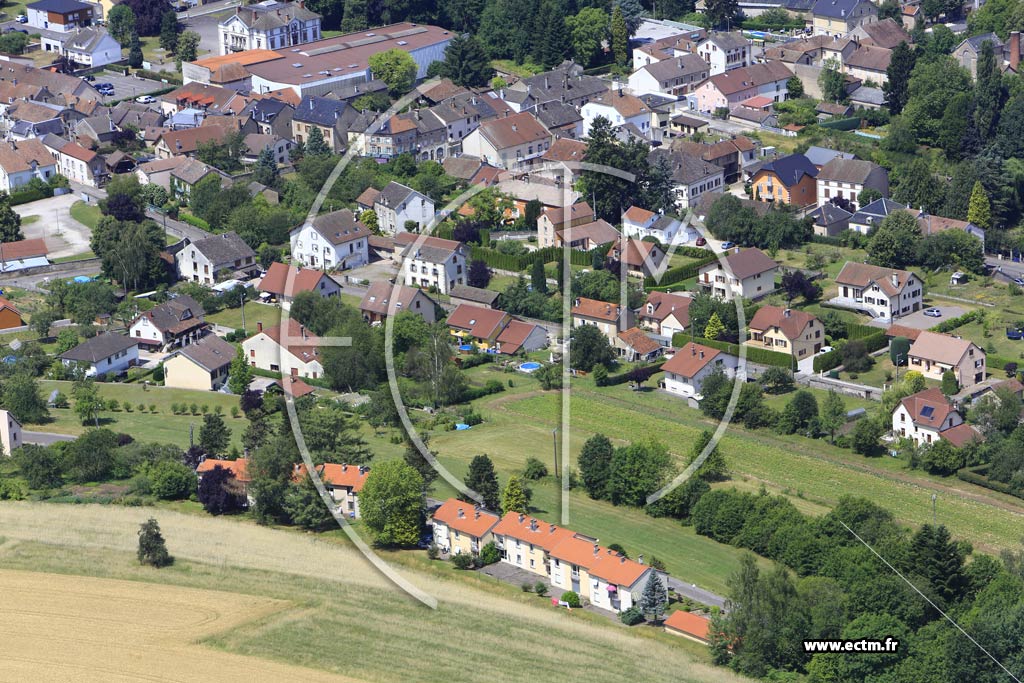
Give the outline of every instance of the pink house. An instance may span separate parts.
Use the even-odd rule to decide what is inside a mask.
[[[758,96],[766,98],[774,103],[784,101],[788,95],[787,82],[794,74],[781,62],[775,60],[740,68],[733,69],[711,77],[696,89],[699,111],[711,112],[724,107],[730,109],[744,101]]]

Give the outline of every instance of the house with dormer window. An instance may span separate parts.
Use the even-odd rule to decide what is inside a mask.
[[[293,229],[290,234],[291,251],[293,259],[306,266],[324,271],[347,269],[361,266],[369,263],[369,254],[368,241],[371,234],[370,230],[356,219],[352,211],[347,208],[321,215],[297,228]]]

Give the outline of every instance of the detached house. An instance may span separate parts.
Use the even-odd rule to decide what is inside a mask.
[[[669,245],[674,242],[682,226],[679,220],[661,213],[652,212],[635,205],[628,208],[622,215],[622,228],[624,236],[641,240],[648,237],[656,239],[663,245]]]
[[[550,131],[530,112],[522,112],[483,122],[463,139],[463,154],[475,156],[492,166],[507,170],[530,169],[534,164],[550,147],[554,138]]]
[[[371,473],[370,467],[362,465],[355,465],[331,463],[325,463],[316,467],[318,475],[331,498],[337,505],[337,510],[348,519],[357,519],[361,517],[361,512],[359,502],[359,495]],[[292,480],[300,483],[305,477],[307,472],[304,464],[295,464]]]
[[[861,207],[849,220],[849,229],[853,230],[862,234],[867,234],[870,230],[879,225],[889,215],[895,211],[908,209],[906,206],[888,198],[881,198]]]
[[[351,210],[346,208],[326,214],[319,215],[310,222],[292,230],[290,234],[292,257],[301,264],[324,270],[345,269],[363,266],[369,262],[369,244],[370,230],[357,220]]]
[[[121,374],[133,365],[137,364],[139,357],[138,342],[127,336],[114,333],[102,333],[59,355],[65,368],[84,367],[86,377],[96,377]]]
[[[129,335],[139,344],[156,349],[168,350],[179,346],[183,347],[197,342],[208,331],[209,325],[204,320],[205,312],[199,303],[187,295],[179,295],[138,316],[130,325]]]
[[[236,5],[235,13],[218,23],[218,41],[221,55],[256,49],[282,49],[321,40],[321,16],[305,7],[305,2],[281,2],[270,0],[242,7]]]
[[[720,261],[713,262],[700,268],[698,274],[698,283],[714,297],[728,301],[740,297],[752,300],[766,295],[775,290],[775,277],[779,265],[766,254],[757,248],[752,248],[741,251],[738,249],[723,259],[728,265],[728,272]]]
[[[702,385],[705,378],[719,368],[729,376],[733,376],[738,363],[736,358],[719,350],[691,342],[678,349],[672,357],[662,365],[664,376],[659,386],[666,391],[687,398],[701,399]]]
[[[443,553],[454,555],[465,553],[475,555],[488,543],[493,540],[492,529],[501,521],[499,516],[479,506],[449,497],[433,514],[430,521],[433,528],[433,541]]]
[[[892,415],[892,427],[894,435],[912,440],[916,445],[921,446],[934,443],[941,439],[947,440],[954,446],[959,447],[976,440],[981,441],[981,434],[964,422],[962,415],[958,412],[938,388],[932,388],[914,394],[903,399]]]
[[[639,309],[637,316],[639,325],[662,337],[671,340],[674,334],[684,332],[689,325],[689,308],[693,298],[677,294],[652,291],[648,293],[646,303]]]
[[[164,384],[168,387],[206,391],[219,391],[227,382],[231,363],[237,353],[235,346],[214,335],[208,335],[197,342],[183,347],[173,353],[164,360]]]
[[[57,162],[40,140],[34,138],[21,141],[0,142],[0,191],[11,193],[36,178],[46,182],[57,173]]]
[[[816,178],[820,172],[803,154],[793,154],[788,156],[775,159],[761,166],[752,177],[753,197],[757,201],[782,203],[802,207],[813,205],[818,201]]]
[[[187,237],[177,246],[178,250],[174,255],[179,278],[211,286],[217,283],[219,275],[239,272],[251,277],[258,270],[255,253],[234,231],[208,237],[194,242]]]
[[[255,502],[248,494],[248,486],[252,479],[247,470],[248,458],[243,457],[235,460],[230,460],[210,458],[205,458],[199,465],[196,470],[197,479],[201,482],[204,474],[219,468],[231,473],[232,477],[228,481],[231,488],[246,504],[251,505]]]
[[[566,208],[560,207],[547,207],[543,209],[537,220],[538,236],[538,247],[543,248],[557,245],[557,233],[568,227],[576,227],[591,223],[595,221],[596,214],[587,202],[581,201]]]
[[[609,262],[618,263],[620,268],[624,268],[629,277],[643,278],[653,276],[662,272],[662,265],[666,257],[664,251],[655,243],[631,238],[624,240],[617,240],[612,243],[606,255]]]
[[[655,113],[639,98],[626,92],[620,87],[617,89],[609,90],[591,99],[581,109],[583,120],[583,135],[588,136],[594,122],[598,117],[602,117],[610,122],[613,128],[631,132],[634,136],[651,141],[661,141],[660,129],[652,125]]]
[[[923,330],[919,334],[909,350],[907,363],[909,368],[921,372],[926,378],[940,380],[946,371],[952,371],[960,387],[964,388],[982,382],[986,376],[986,352],[969,340],[944,334]]]
[[[460,345],[473,343],[484,351],[496,348],[498,337],[512,319],[508,313],[495,309],[488,309],[464,304],[459,306],[449,315],[447,323],[451,333]]]
[[[824,326],[816,316],[807,312],[774,306],[762,306],[748,323],[749,338],[744,342],[748,346],[767,349],[788,354],[799,360],[812,356],[820,351],[825,341]]]
[[[276,325],[264,330],[262,322],[257,322],[257,333],[242,342],[245,357],[251,366],[264,370],[289,374],[293,377],[311,378],[315,379],[324,375],[319,353],[319,338],[308,331],[293,318],[288,318],[286,330],[282,331],[282,325]]]
[[[663,158],[671,168],[675,204],[681,209],[691,208],[697,204],[705,193],[721,191],[725,183],[725,173],[723,168],[692,154],[663,148],[651,150],[648,156],[648,164],[653,165]]]
[[[446,294],[457,285],[465,284],[468,266],[468,249],[460,242],[429,236],[422,236],[410,233],[400,233],[396,238],[396,249],[401,255],[401,272],[399,276],[407,286],[416,286],[426,289],[433,287],[442,294]]]
[[[373,206],[381,232],[385,234],[394,234],[405,231],[420,231],[431,222],[434,216],[434,203],[429,197],[395,181],[390,181],[377,196]]]
[[[644,66],[633,72],[628,79],[629,88],[635,93],[642,94],[654,93],[675,96],[680,96],[693,92],[709,75],[709,66],[699,55],[689,54],[678,57],[667,58]]]
[[[360,302],[359,307],[365,321],[372,324],[382,323],[389,315],[395,315],[407,311],[419,316],[429,324],[435,322],[437,304],[421,289],[398,284],[392,285],[390,282],[379,280],[372,283]]]
[[[698,110],[710,113],[718,109],[731,109],[744,101],[756,96],[764,96],[775,102],[781,102],[788,98],[787,82],[794,73],[781,62],[775,60],[730,70],[713,76],[696,88]]]
[[[697,55],[707,63],[712,76],[734,69],[746,67],[753,63],[751,56],[751,46],[748,40],[741,34],[737,32],[729,32],[723,33],[713,32],[697,44]]]
[[[839,296],[829,303],[866,312],[874,318],[886,321],[920,310],[923,304],[923,281],[912,272],[853,262],[847,262],[835,280],[839,288]]]
[[[880,166],[871,162],[857,159],[845,159],[837,157],[825,164],[816,176],[818,205],[822,205],[836,198],[849,203],[853,211],[857,211],[860,206],[860,194],[866,189],[875,189],[884,197],[889,194],[888,172]]]
[[[322,271],[289,266],[279,262],[273,262],[257,286],[257,290],[263,295],[274,298],[283,303],[291,302],[297,294],[304,292],[314,292],[325,298],[336,296],[341,292],[341,286]]]
[[[630,309],[621,307],[620,305],[592,299],[576,297],[571,308],[572,324],[573,328],[588,325],[595,325],[613,345],[619,332],[633,327],[633,313]]]

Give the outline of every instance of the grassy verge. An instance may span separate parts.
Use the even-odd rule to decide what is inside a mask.
[[[255,332],[257,323],[261,321],[266,328],[280,323],[281,309],[275,305],[271,305],[254,302],[245,302],[245,327],[250,332]],[[222,310],[216,313],[207,315],[205,319],[209,322],[235,329],[242,329],[242,307],[236,307]]]
[[[102,215],[99,207],[94,204],[88,204],[82,201],[76,201],[70,208],[70,213],[73,218],[87,227],[91,230],[95,229]]]
[[[77,254],[52,259],[52,263],[62,263],[87,259],[95,258],[95,254],[90,250]]]

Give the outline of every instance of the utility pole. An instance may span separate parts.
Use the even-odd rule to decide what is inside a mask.
[[[937,526],[936,506],[937,494],[933,493],[931,497],[933,512],[933,526]]]
[[[558,451],[557,446],[557,434],[558,430],[556,426],[556,428],[552,430],[553,444],[553,450],[554,472],[556,479],[558,478],[559,474]]]
[[[245,290],[243,286],[240,296],[241,308],[241,318],[243,334],[245,333],[246,326],[245,322],[244,305],[246,297]]]

